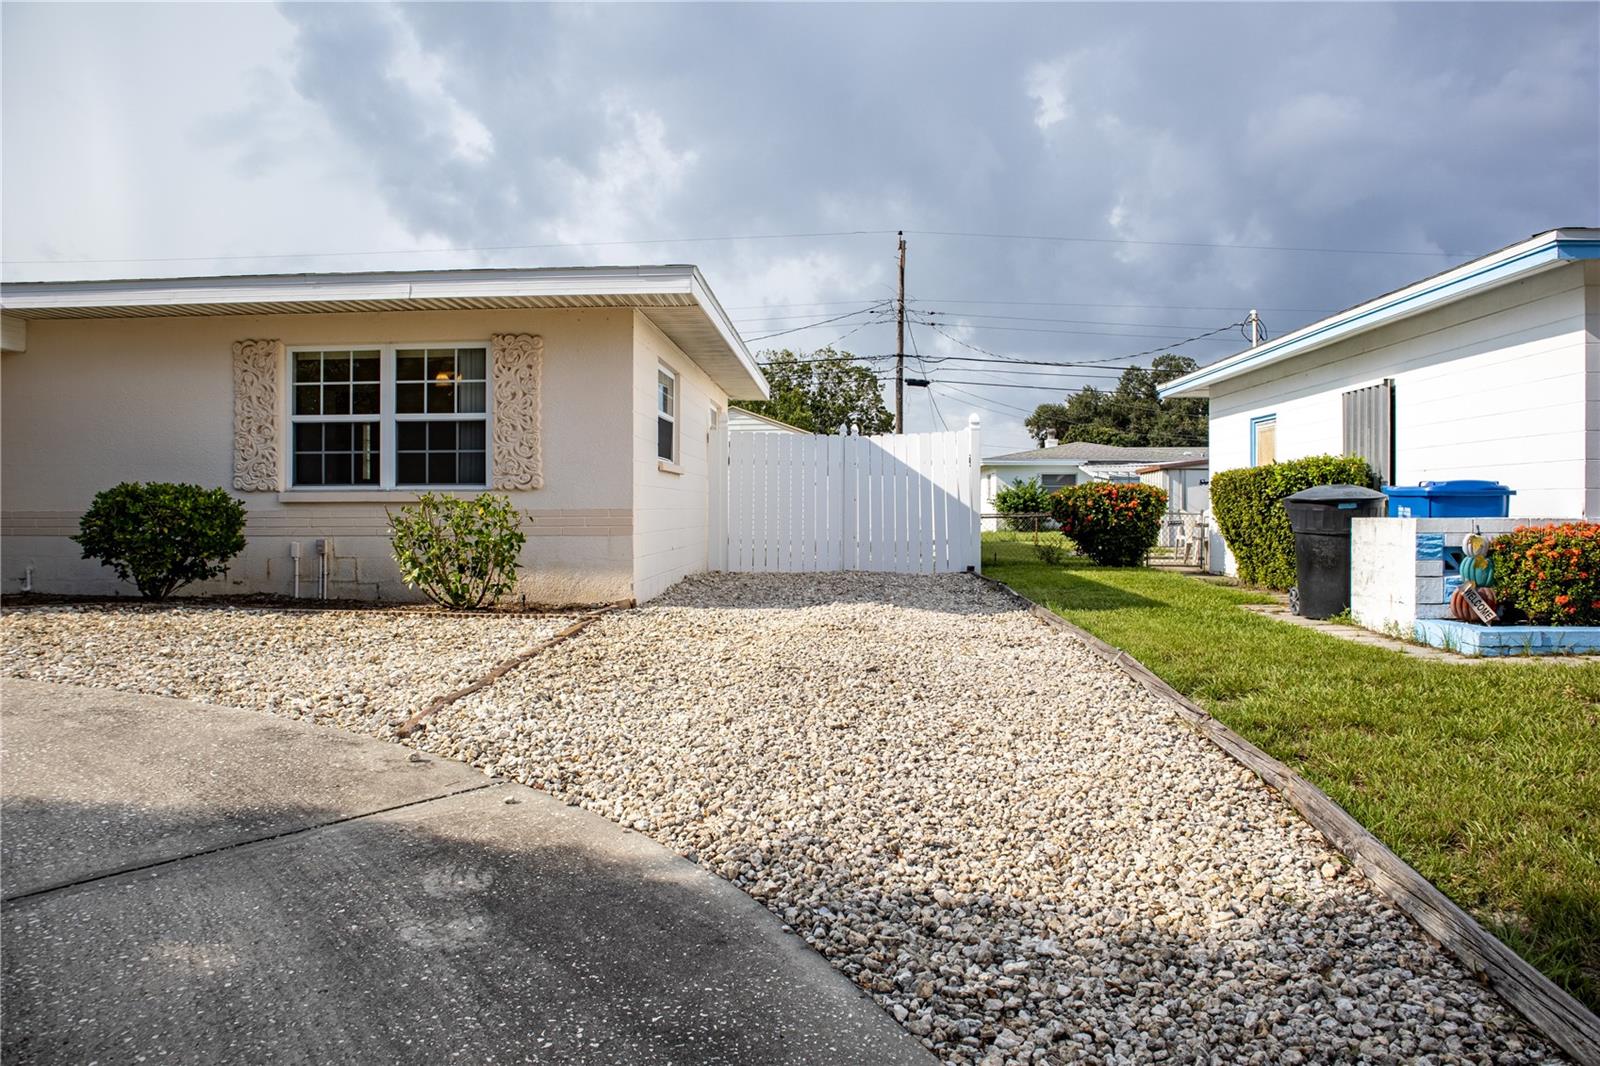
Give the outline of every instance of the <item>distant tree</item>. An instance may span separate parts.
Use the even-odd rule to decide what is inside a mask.
[[[880,383],[871,369],[854,361],[854,355],[827,347],[806,354],[788,350],[763,352],[759,357],[772,392],[770,401],[732,401],[731,405],[773,418],[812,432],[833,434],[842,425],[858,425],[862,434],[883,434],[893,430],[894,418],[884,404]]]
[[[1167,354],[1155,358],[1149,368],[1131,367],[1123,373],[1114,389],[1108,392],[1088,386],[1069,396],[1063,403],[1041,403],[1023,424],[1041,445],[1050,434],[1063,442],[1075,441],[1126,446],[1194,446],[1208,443],[1208,402],[1203,399],[1157,399],[1157,386],[1196,370],[1198,365],[1188,357]]]

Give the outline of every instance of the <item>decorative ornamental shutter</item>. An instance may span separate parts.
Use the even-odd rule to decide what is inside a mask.
[[[282,435],[280,411],[280,378],[283,373],[285,345],[279,340],[241,340],[232,345],[234,381],[234,488],[243,491],[276,491],[280,488],[281,472],[280,452]]]
[[[530,490],[542,487],[542,466],[540,442],[540,384],[543,344],[541,337],[527,334],[496,334],[491,337],[493,408],[493,487],[505,490]]]
[[[1393,484],[1394,470],[1393,427],[1393,382],[1391,378],[1379,384],[1343,393],[1343,454],[1365,459],[1378,475],[1382,484]]]

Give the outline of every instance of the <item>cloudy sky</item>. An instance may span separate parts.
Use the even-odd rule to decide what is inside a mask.
[[[893,296],[895,229],[907,230],[915,349],[930,360],[979,353],[1128,366],[1134,355],[1237,322],[1253,306],[1274,334],[1549,227],[1600,222],[1600,4],[704,5],[3,5],[3,19],[3,255],[6,280],[504,265],[690,262],[700,265],[754,348],[838,344],[866,357],[894,351],[894,326],[872,308]],[[1065,390],[1114,379],[1114,370],[998,372],[993,362],[927,362],[935,388],[908,390],[909,429],[983,416],[988,453],[1027,446],[1022,414]],[[1238,350],[1237,329],[1175,347],[1205,363]],[[838,316],[840,320],[761,341],[755,338]]]

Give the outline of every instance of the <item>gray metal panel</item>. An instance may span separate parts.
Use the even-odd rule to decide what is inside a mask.
[[[1343,454],[1364,458],[1377,473],[1383,484],[1394,484],[1393,455],[1393,381],[1386,380],[1379,384],[1345,392],[1342,396]]]

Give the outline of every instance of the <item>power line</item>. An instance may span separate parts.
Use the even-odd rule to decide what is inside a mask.
[[[931,384],[926,390],[930,405],[941,429],[947,431],[948,427],[938,405]],[[931,376],[921,355],[913,332],[908,322],[907,333],[912,345],[913,352],[924,377],[927,378]]]
[[[991,411],[1004,410],[1024,415],[1032,415],[1033,411],[1028,411],[1014,406],[968,393],[945,382],[936,382],[933,384],[945,388],[951,393],[962,396],[975,403],[982,409]]]
[[[1248,309],[1245,305],[1164,305],[1076,302],[919,298],[909,301],[913,303],[938,304],[965,304],[1054,307],[1074,307],[1163,310],[1236,311],[1244,311]],[[1289,313],[1330,314],[1341,309],[1335,308],[1308,308],[1258,307],[1259,310]]]
[[[1125,245],[1311,253],[1329,254],[1416,256],[1452,258],[1471,258],[1479,253],[1385,249],[1340,248],[1254,244],[1227,242],[1172,241],[1142,239],[955,231],[908,230],[904,232],[918,235],[963,238]]]
[[[598,241],[554,242],[514,245],[441,247],[437,248],[227,255],[176,256],[172,257],[0,260],[15,265],[138,263],[145,263],[330,258],[364,256],[444,254],[654,245],[728,242],[750,240],[816,239],[855,236],[874,236],[895,232],[890,230],[851,230],[804,233],[767,233],[698,237],[685,237]]]
[[[744,339],[749,343],[785,335],[820,326],[829,324],[871,312],[874,308],[865,308],[811,323]],[[879,301],[880,306],[891,301]]]
[[[932,379],[935,384],[961,384],[992,388],[1003,388],[1022,389],[1071,394],[1082,389],[1063,389],[1057,385],[1051,385],[1003,382],[963,379],[939,378]]]
[[[1164,354],[1181,345],[1204,339],[1235,328],[1241,323],[1235,322],[1186,339],[1128,355],[1107,357],[1108,360],[1134,359],[1149,355]],[[1004,361],[1023,361],[1013,357],[1009,357],[969,343],[943,330],[938,324],[927,323],[932,328],[948,339],[967,348]]]
[[[931,356],[920,357],[926,362],[937,364],[954,361],[961,362],[1051,367],[1058,368],[1078,368],[1114,371],[1120,373],[1126,370],[1140,368],[1085,361],[1065,361],[1034,359],[1019,357],[984,357],[959,355]],[[836,356],[784,361],[802,364],[833,362],[847,360],[866,361],[894,359],[894,354],[861,354],[845,353]],[[759,365],[766,366],[774,365],[778,360],[760,361]],[[875,324],[868,321],[861,326]]]
[[[1085,325],[1125,326],[1154,329],[1188,330],[1208,328],[1201,324],[1191,323],[1185,324],[1092,320],[1081,320],[1046,317],[1007,315],[973,312],[930,311],[914,309],[912,313],[945,318],[972,319],[995,319],[1005,321],[1014,321]]]
[[[9,259],[0,261],[14,265],[58,265],[189,262],[335,258],[369,256],[449,254],[710,243],[765,240],[804,240],[864,236],[881,236],[901,231],[880,228],[796,233],[765,233],[619,240],[548,242],[508,245],[475,245],[409,249],[376,249],[340,251],[151,257],[114,257],[67,259]],[[1471,258],[1478,253],[1389,249],[1340,248],[1195,241],[1169,241],[1148,239],[960,231],[904,230],[909,234],[955,238],[1122,245],[1356,255],[1379,255],[1446,258]]]
[[[980,330],[1059,335],[1116,337],[1136,339],[1165,339],[1164,334],[1150,333],[1112,332],[1088,330],[1070,330],[997,325],[980,322],[952,322],[948,324],[954,327]],[[1173,338],[1172,344],[1186,343],[1209,338],[1209,335],[1182,339]],[[920,324],[932,326],[937,324],[931,321],[924,321]],[[1176,328],[1195,328],[1191,327],[1174,327]]]
[[[813,318],[816,314],[825,312],[812,311],[808,312],[782,315],[767,315],[734,319],[735,325],[757,323],[765,323],[785,321],[791,321],[796,319]],[[876,302],[857,303],[858,310],[864,311],[872,308]]]

